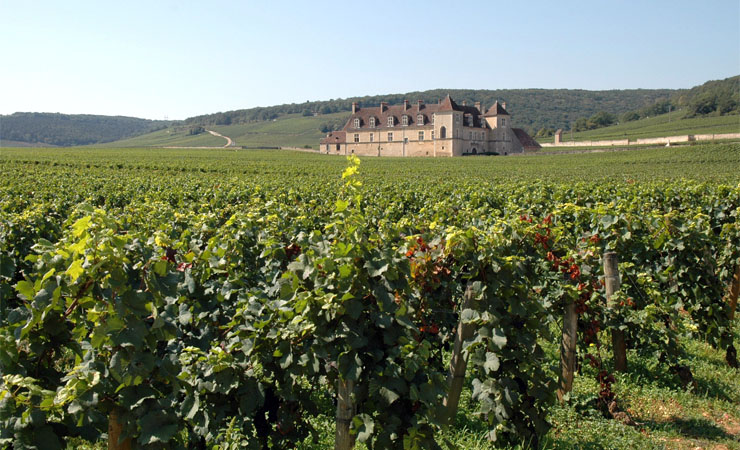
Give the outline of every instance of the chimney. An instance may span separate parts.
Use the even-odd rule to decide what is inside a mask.
[[[481,102],[477,101],[479,102],[475,102],[475,107],[478,111],[482,113],[481,106]]]
[[[408,100],[404,100],[403,109],[405,112],[408,108],[408,104],[409,104]]]
[[[502,102],[502,106],[505,111],[506,107],[506,102],[504,102],[506,101]]]
[[[381,102],[380,105],[380,110],[381,114],[386,110],[387,104],[386,102]]]
[[[357,112],[358,107],[358,103],[357,102],[353,102],[352,105],[352,112],[353,114]]]
[[[462,102],[462,106],[466,106],[466,102],[464,99]]]
[[[423,100],[417,100],[417,106],[420,111],[424,105],[424,104]]]

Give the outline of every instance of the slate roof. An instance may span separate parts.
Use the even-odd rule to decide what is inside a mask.
[[[500,103],[497,100],[492,107],[486,112],[484,116],[487,117],[493,117],[499,115],[509,115],[508,113]]]
[[[512,130],[515,134],[517,138],[525,149],[540,149],[541,145],[524,131],[523,129],[513,128]]]
[[[471,114],[474,118],[474,127],[481,127],[482,114],[475,106],[462,106],[455,103],[448,94],[443,100],[436,104],[428,104],[416,102],[409,102],[407,108],[405,104],[392,105],[382,104],[376,107],[358,107],[351,116],[342,130],[346,132],[351,132],[356,129],[354,125],[354,119],[360,119],[360,128],[365,130],[372,129],[392,129],[402,126],[402,115],[409,115],[408,128],[418,127],[417,122],[417,115],[422,114],[424,118],[424,126],[432,126],[432,115],[439,112],[460,111],[466,114]],[[386,126],[391,115],[394,119],[394,127]],[[370,128],[370,120],[373,116],[375,120],[375,126]],[[467,127],[467,121],[463,124]]]
[[[334,131],[328,133],[326,137],[321,139],[320,142],[321,145],[328,144],[340,144],[346,142],[346,132],[342,131]]]

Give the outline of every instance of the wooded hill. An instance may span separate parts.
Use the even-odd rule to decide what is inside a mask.
[[[156,121],[131,117],[117,116],[87,115],[72,115],[56,113],[34,113],[18,112],[10,115],[0,115],[0,145],[7,145],[14,141],[24,143],[33,143],[58,146],[74,146],[110,142],[151,132],[168,126],[173,122],[167,121]]]
[[[381,101],[397,104],[407,100],[434,103],[449,93],[458,104],[465,101],[469,104],[479,101],[488,107],[497,100],[506,102],[514,124],[539,138],[546,138],[559,128],[585,131],[618,123],[623,123],[680,109],[693,116],[735,114],[740,104],[740,75],[723,80],[711,81],[690,89],[643,89],[596,91],[565,89],[528,89],[482,90],[442,89],[395,94],[379,95],[252,108],[192,117],[183,121],[156,121],[118,116],[72,115],[53,113],[17,113],[0,117],[0,146],[7,146],[28,144],[65,146],[99,144],[142,136],[137,145],[146,145],[150,141],[145,135],[154,131],[168,129],[166,136],[158,136],[156,142],[160,144],[165,141],[182,145],[180,133],[189,142],[205,127],[236,126],[252,138],[261,136],[260,124],[266,125],[276,119],[281,119],[282,133],[292,136],[288,141],[272,133],[264,139],[249,139],[240,145],[313,145],[323,133],[343,127],[353,102],[358,102],[361,107],[377,107]],[[292,128],[296,119],[310,119],[297,131]],[[311,130],[303,129],[310,124]]]
[[[681,111],[675,119],[715,116],[734,115],[740,113],[740,76],[734,76],[726,79],[709,81],[686,91],[679,91],[673,94],[670,98],[662,99],[641,108],[626,112],[618,116],[612,113],[601,111],[589,117],[585,116],[577,119],[570,128],[575,132],[592,130],[618,124],[624,124],[641,119],[645,119],[676,111]],[[555,130],[551,128],[540,128],[535,137],[551,137]]]
[[[399,94],[378,95],[272,106],[231,111],[193,117],[186,120],[186,124],[199,125],[224,125],[241,124],[275,119],[287,114],[322,115],[351,110],[352,102],[358,102],[361,107],[377,107],[382,100],[395,105],[409,99],[410,103],[421,99],[426,103],[437,102],[448,94],[458,103],[465,101],[469,104],[479,101],[488,107],[498,100],[507,102],[507,111],[511,114],[516,125],[531,131],[543,128],[566,128],[578,118],[591,115],[601,111],[617,115],[643,107],[686,91],[666,89],[643,89],[596,91],[565,89],[523,89],[489,90],[437,89]]]

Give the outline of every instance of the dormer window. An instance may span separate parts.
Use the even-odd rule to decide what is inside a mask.
[[[375,128],[376,124],[376,120],[375,117],[370,117],[369,121],[369,125],[371,128]]]
[[[359,118],[355,118],[353,122],[354,129],[355,128],[360,128],[360,120]]]
[[[424,118],[423,114],[418,114],[417,117],[417,125],[422,126],[420,125],[424,125]]]
[[[465,118],[467,118],[467,125],[471,127],[473,127],[473,116],[471,115],[469,115]]]
[[[505,118],[502,118],[501,121],[501,125],[504,126],[505,126]]]
[[[407,115],[403,115],[402,118],[402,126],[408,126],[409,122],[409,117]]]
[[[393,127],[394,125],[394,118],[393,116],[389,116],[387,120],[387,126],[389,127]]]

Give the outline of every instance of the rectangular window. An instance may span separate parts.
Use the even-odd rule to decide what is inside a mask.
[[[357,143],[359,142],[359,134],[354,134],[354,142]]]
[[[389,116],[387,120],[387,126],[389,127],[393,127],[394,125],[394,118],[393,116]]]
[[[355,118],[353,122],[354,128],[359,128],[360,126],[360,120],[359,118]]]
[[[408,142],[408,137],[404,137],[404,143],[407,144]]]
[[[501,125],[504,126],[505,126],[505,120],[503,117],[501,120]]]
[[[375,134],[371,133],[369,135],[369,140],[370,142],[374,142],[374,135]]]
[[[419,141],[423,141],[424,139],[424,133],[423,131],[419,131],[418,139]]]
[[[389,131],[388,135],[387,140],[388,138],[388,142],[392,142],[393,140],[393,133],[390,133]]]
[[[434,140],[435,136],[435,132],[433,131],[431,131],[431,139]]]

